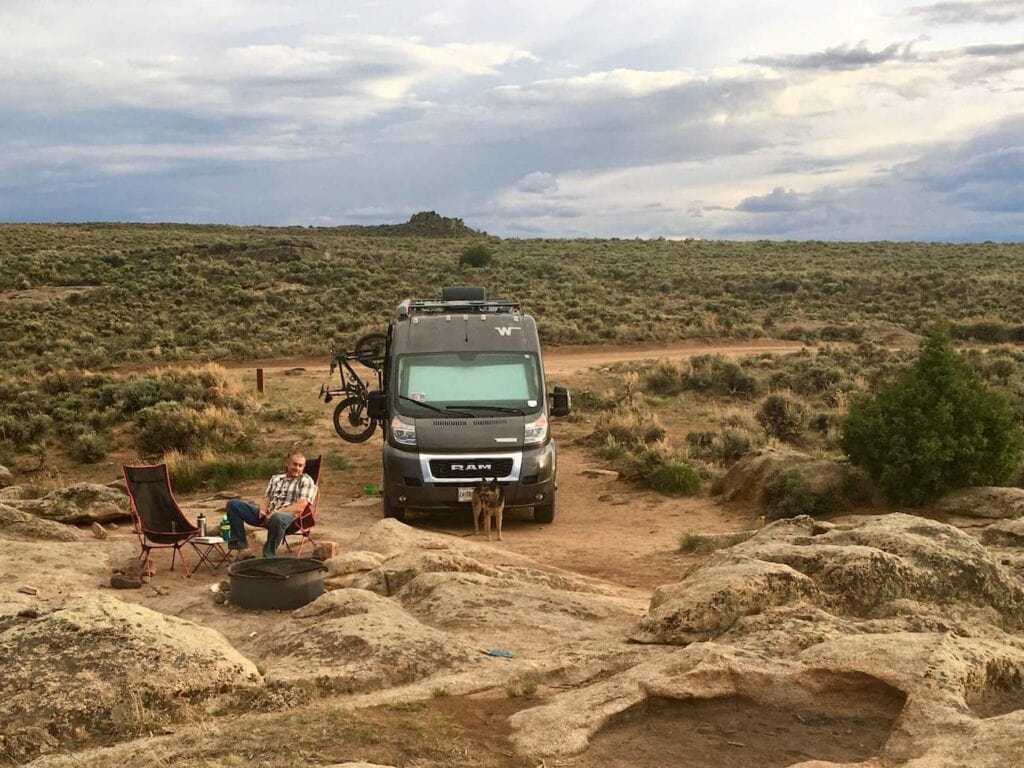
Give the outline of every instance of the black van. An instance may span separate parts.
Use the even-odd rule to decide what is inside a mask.
[[[549,524],[555,516],[556,474],[556,447],[550,433],[549,418],[570,414],[570,394],[561,386],[547,394],[539,339],[534,318],[522,313],[518,301],[488,300],[484,288],[458,287],[443,289],[441,300],[403,300],[388,327],[382,391],[370,393],[370,414],[386,426],[383,453],[384,516],[403,520],[407,508],[430,510],[469,507],[473,488],[484,479],[496,478],[504,489],[507,508],[532,507],[535,521]]]

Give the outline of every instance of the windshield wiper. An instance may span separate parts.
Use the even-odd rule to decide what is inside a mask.
[[[451,408],[460,408],[484,410],[510,414],[515,415],[525,415],[524,411],[518,408],[480,404],[462,403],[464,404],[447,404],[446,407]]]
[[[453,410],[448,407],[441,408],[403,395],[398,395],[399,399],[407,401],[429,410],[445,415],[452,416],[452,415],[464,418],[472,418],[473,414]]]

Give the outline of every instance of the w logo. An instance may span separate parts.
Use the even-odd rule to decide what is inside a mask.
[[[502,327],[495,327],[495,330],[502,336],[511,336],[513,331],[519,331],[523,330],[519,327],[500,326]]]

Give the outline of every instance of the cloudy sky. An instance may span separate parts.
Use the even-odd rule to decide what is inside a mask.
[[[428,208],[501,236],[640,236],[854,240],[1024,240],[1024,0],[912,2],[893,0],[703,0],[536,0],[490,3],[461,0],[346,2],[342,0],[0,0],[0,221],[157,221],[322,225],[397,222]]]

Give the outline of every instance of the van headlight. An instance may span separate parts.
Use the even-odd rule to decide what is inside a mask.
[[[548,434],[548,420],[546,414],[541,413],[535,421],[525,423],[524,445],[536,444],[543,443]]]
[[[416,446],[416,429],[414,424],[407,422],[395,414],[390,423],[391,435],[395,442],[402,445]]]

